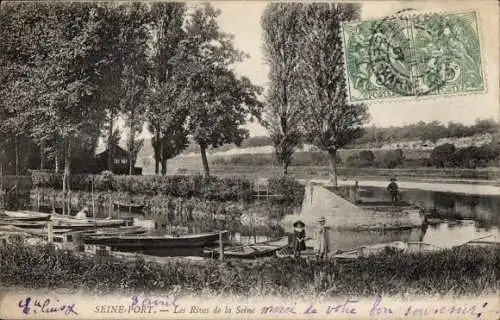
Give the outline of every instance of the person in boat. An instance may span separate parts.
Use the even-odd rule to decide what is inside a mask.
[[[388,184],[387,189],[390,195],[392,205],[396,205],[398,201],[399,189],[395,178],[391,178],[390,181],[391,181],[389,185]]]
[[[297,221],[293,224],[294,230],[294,234],[293,243],[294,255],[296,258],[300,257],[300,253],[306,249],[305,240],[305,231],[304,229],[305,225],[301,220]]]
[[[75,218],[80,219],[86,219],[87,217],[88,212],[88,208],[86,205],[83,209],[76,214]]]
[[[329,249],[329,239],[328,228],[326,225],[326,221],[325,217],[320,217],[318,220],[318,226],[315,231],[314,238],[315,247],[314,247],[317,260],[322,260],[328,257]]]

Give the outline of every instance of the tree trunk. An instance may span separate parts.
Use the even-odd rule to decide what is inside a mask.
[[[158,175],[159,175],[160,171],[159,170],[160,161],[155,156],[155,174]]]
[[[337,187],[337,174],[336,153],[336,149],[332,150],[328,150],[329,158],[329,172],[330,180],[333,186],[336,187]]]
[[[287,162],[283,162],[283,176],[286,176],[288,173],[288,164]]]
[[[15,170],[16,178],[19,174],[19,154],[19,143],[17,135],[15,136],[14,137],[15,155]],[[17,179],[16,180],[17,182]]]
[[[206,152],[206,146],[201,144],[200,145],[200,150],[202,158],[203,167],[204,169],[204,173],[205,177],[209,177],[210,175],[208,162]]]
[[[57,174],[59,171],[59,157],[58,152],[56,149],[55,160],[54,158],[55,164],[55,173]]]
[[[158,127],[156,127],[155,130],[155,142],[153,146],[154,150],[155,162],[155,173],[157,176],[160,172],[160,163],[161,159],[160,146],[160,132]]]
[[[107,169],[112,172],[113,172],[113,163],[114,165],[113,158],[113,151],[114,149],[112,144],[113,142],[113,127],[114,123],[113,118],[113,113],[111,113],[108,134],[108,152],[107,165]]]
[[[161,159],[161,173],[164,177],[166,175],[167,171],[167,159]]]
[[[45,144],[43,141],[40,145],[40,170],[44,170],[45,168],[45,154],[44,150],[45,148]]]
[[[63,213],[64,215],[66,211],[67,201],[67,193],[70,187],[69,186],[69,179],[71,168],[71,150],[70,137],[66,137],[64,138],[65,142],[64,162],[63,183],[62,189],[63,193]]]
[[[133,155],[135,144],[135,129],[133,124],[132,122],[130,126],[129,141],[129,165],[129,175],[132,175],[133,173],[133,169],[134,165],[133,160]]]

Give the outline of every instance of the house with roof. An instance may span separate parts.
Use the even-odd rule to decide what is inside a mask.
[[[110,150],[109,148],[100,153],[95,156],[95,161],[96,171],[100,172],[108,170],[113,172],[113,174],[124,175],[129,174],[129,152],[117,145],[112,146],[112,168],[108,168],[108,159]],[[133,174],[136,175],[142,175],[142,167],[134,167]]]

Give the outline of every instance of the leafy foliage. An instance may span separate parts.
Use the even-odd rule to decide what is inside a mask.
[[[139,195],[167,195],[175,197],[189,198],[194,197],[207,199],[224,201],[246,199],[251,199],[252,191],[252,187],[249,180],[243,177],[219,178],[215,177],[189,176],[180,175],[176,176],[131,176],[109,175],[72,175],[70,182],[71,189],[75,191],[78,190],[91,191],[93,181],[95,191],[106,191],[110,190]],[[49,188],[59,190],[62,188],[60,176],[56,174],[47,172],[33,172],[32,177],[34,187],[39,188]]]
[[[300,72],[299,100],[303,108],[307,110],[304,120],[304,129],[307,141],[328,152],[331,159],[331,179],[333,184],[337,186],[336,165],[336,151],[361,135],[361,125],[368,119],[367,106],[360,104],[348,104],[347,100],[342,47],[340,35],[340,23],[343,21],[358,18],[360,9],[359,4],[343,3],[316,4],[305,5],[301,26],[304,38],[300,50],[301,63]]]
[[[294,153],[302,138],[301,125],[303,110],[297,99],[296,89],[300,75],[297,71],[300,62],[299,45],[301,38],[299,27],[299,22],[302,4],[296,3],[274,3],[267,6],[261,18],[261,23],[264,34],[264,51],[265,59],[270,68],[269,75],[270,84],[266,97],[266,112],[262,123],[268,131],[274,146],[276,158],[283,167],[283,174],[287,175],[287,169]]]
[[[152,89],[147,116],[150,123],[149,129],[153,136],[151,140],[154,151],[156,166],[156,174],[160,173],[159,167],[161,163],[161,173],[166,174],[166,164],[167,160],[174,157],[184,150],[188,144],[188,133],[185,126],[188,110],[183,102],[184,94],[186,89],[184,84],[188,76],[185,72],[185,66],[182,49],[182,41],[185,41],[186,35],[182,27],[185,10],[185,5],[178,3],[154,3],[151,10],[155,32],[152,58],[153,72],[151,76]]]
[[[209,169],[205,150],[210,146],[215,147],[228,143],[240,144],[244,138],[248,137],[248,130],[241,128],[249,114],[260,118],[262,106],[256,97],[262,89],[252,84],[248,78],[244,77],[239,78],[231,68],[234,63],[242,61],[244,54],[233,47],[232,37],[220,31],[217,21],[220,12],[206,4],[196,8],[190,15],[186,24],[187,40],[184,45],[189,75],[188,82],[188,93],[186,97],[189,113],[187,124],[188,129],[194,141],[200,145],[205,174],[209,176]]]
[[[436,166],[445,167],[450,166],[452,158],[452,156],[456,149],[454,145],[452,144],[447,143],[436,147],[437,148],[434,148],[431,154],[430,159],[431,164],[435,165]]]
[[[304,198],[305,189],[304,185],[300,184],[296,179],[285,176],[280,177],[273,177],[268,179],[269,188],[269,192],[277,196],[278,197],[272,200],[276,202],[283,205],[301,206]]]

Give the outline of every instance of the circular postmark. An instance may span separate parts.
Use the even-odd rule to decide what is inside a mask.
[[[394,15],[381,20],[373,26],[372,33],[369,44],[369,55],[370,67],[375,77],[376,83],[395,93],[406,96],[415,96],[426,95],[443,87],[453,70],[453,64],[442,55],[436,56],[420,50],[415,44],[416,37],[426,34],[425,24],[415,25],[412,17]]]

